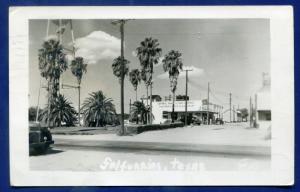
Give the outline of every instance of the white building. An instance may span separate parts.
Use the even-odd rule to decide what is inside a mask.
[[[206,122],[207,117],[207,113],[208,111],[209,115],[210,122],[212,122],[218,117],[220,112],[221,112],[221,106],[213,104],[210,103],[209,107],[209,111],[208,108],[207,104],[206,104],[201,100],[188,100],[187,103],[187,107],[188,117],[190,118],[194,116],[196,116],[204,122]],[[154,101],[152,104],[152,112],[154,116],[153,124],[157,124],[164,123],[166,120],[171,119],[172,105],[172,101]],[[175,101],[174,108],[175,113],[176,115],[176,119],[183,119],[185,115],[185,101],[180,100],[182,101]]]
[[[261,89],[257,92],[257,105],[256,116],[258,125],[262,128],[266,128],[270,126],[271,122],[271,87],[270,78],[269,74],[265,73],[263,75],[263,85]]]
[[[237,109],[232,108],[230,113],[230,109],[228,109],[224,110],[222,115],[224,122],[240,122],[242,120],[240,114],[241,112]]]

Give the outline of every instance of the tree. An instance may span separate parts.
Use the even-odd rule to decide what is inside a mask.
[[[147,118],[146,118],[150,112],[148,108],[147,108],[143,102],[139,101],[136,101],[132,104],[130,112],[131,111],[130,117],[132,120],[136,120],[136,124],[140,123],[139,122],[139,119],[141,119],[141,121],[143,124],[147,124],[146,123]]]
[[[71,71],[74,76],[76,76],[78,85],[78,117],[79,127],[80,125],[80,114],[81,116],[80,107],[80,92],[81,86],[80,88],[82,78],[84,71],[86,74],[87,68],[87,64],[84,64],[84,61],[82,57],[76,57],[71,63]]]
[[[133,69],[129,74],[130,81],[133,86],[135,91],[136,91],[136,101],[138,100],[137,97],[137,89],[138,85],[141,80],[141,78],[140,71],[137,69]]]
[[[127,74],[128,76],[129,69],[128,64],[130,63],[129,61],[125,59],[122,61],[121,57],[120,56],[116,58],[113,61],[112,65],[113,73],[119,80],[119,82],[121,82],[122,76],[122,63],[123,61],[124,63],[124,77],[123,77],[124,79]]]
[[[75,121],[77,120],[76,115],[77,113],[75,109],[72,105],[72,103],[67,100],[63,95],[59,94],[52,104],[51,106],[50,113],[50,119],[48,119],[48,104],[41,114],[41,118],[45,121],[50,122],[55,126],[61,127],[62,123],[65,123],[67,127],[68,126],[73,126]]]
[[[82,109],[84,116],[84,121],[87,126],[95,126],[97,127],[106,125],[115,121],[116,112],[114,104],[112,102],[114,101],[110,98],[107,98],[103,93],[102,91],[98,91],[96,92],[92,92],[89,97],[85,100],[83,104]]]
[[[170,85],[172,94],[173,94],[172,113],[172,122],[174,122],[174,116],[175,92],[177,88],[177,83],[178,77],[180,73],[180,70],[182,70],[183,63],[182,62],[182,57],[181,59],[182,54],[181,53],[177,51],[172,50],[167,54],[166,54],[162,62],[163,62],[163,67],[164,71],[169,73]]]
[[[120,130],[118,133],[119,135],[123,135],[125,133],[124,124],[124,79],[126,75],[128,75],[129,68],[128,65],[130,62],[123,57],[121,55],[113,60],[112,69],[113,67],[113,73],[119,80],[121,91],[121,116],[120,121],[121,125]]]
[[[140,43],[140,46],[136,49],[137,53],[137,56],[140,62],[140,64],[142,68],[143,78],[141,78],[145,81],[147,92],[147,106],[148,104],[148,97],[149,99],[148,93],[148,89],[150,85],[150,110],[152,114],[152,82],[153,68],[154,64],[158,64],[160,56],[161,56],[162,50],[163,49],[159,48],[159,44],[157,39],[152,39],[150,36],[149,38],[145,38],[145,40]],[[150,123],[152,123],[152,118],[148,118],[150,119]]]
[[[57,37],[52,37],[44,41],[41,49],[39,49],[38,57],[39,61],[39,69],[41,73],[41,76],[45,78],[48,82],[48,107],[48,116],[52,115],[50,113],[53,104],[55,100],[58,96],[59,84],[60,75],[67,69],[67,62],[65,53],[63,52],[63,48]],[[50,121],[47,122],[48,128],[50,125]]]

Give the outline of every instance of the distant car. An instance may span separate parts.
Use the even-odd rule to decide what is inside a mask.
[[[201,119],[199,117],[193,116],[191,120],[191,123],[195,125],[201,125],[202,123]]]
[[[223,125],[224,123],[223,119],[219,118],[216,119],[216,124]]]
[[[163,124],[171,124],[172,123],[172,119],[163,119],[162,125]]]
[[[51,144],[54,144],[54,141],[52,140],[52,136],[50,131],[45,127],[41,127],[40,123],[36,122],[30,122],[29,125],[29,149],[30,155],[35,154],[41,154],[46,152]]]

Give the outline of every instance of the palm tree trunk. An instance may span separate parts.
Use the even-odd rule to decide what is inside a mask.
[[[60,118],[59,121],[59,128],[61,128],[61,124],[62,118]]]
[[[146,104],[148,108],[148,100],[149,96],[148,89],[148,84],[146,87],[147,90],[146,95],[147,95],[146,98]],[[147,112],[146,117],[146,121],[148,125],[149,119],[149,115]]]
[[[79,82],[78,87],[78,118],[79,126],[81,126],[80,115],[81,115],[80,112],[80,90],[81,92],[80,88],[81,90],[80,84]]]
[[[137,87],[136,90],[136,101],[138,100],[137,97],[138,99],[137,94]]]
[[[150,108],[149,121],[151,125],[152,123],[152,83],[151,81],[150,88]]]
[[[172,109],[172,114],[171,115],[172,123],[174,123],[174,119],[175,113],[174,115],[175,111],[175,91],[173,92],[173,96]]]

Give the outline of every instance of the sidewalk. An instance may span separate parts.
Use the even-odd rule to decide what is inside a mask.
[[[218,153],[234,154],[253,155],[271,155],[271,140],[265,140],[265,136],[267,133],[265,129],[259,129],[247,128],[246,124],[227,124],[225,125],[204,125],[191,127],[187,127],[155,131],[151,131],[132,136],[118,136],[115,134],[81,135],[53,135],[57,147],[58,146],[67,146],[90,147],[120,148],[150,150],[190,151],[195,152]]]

